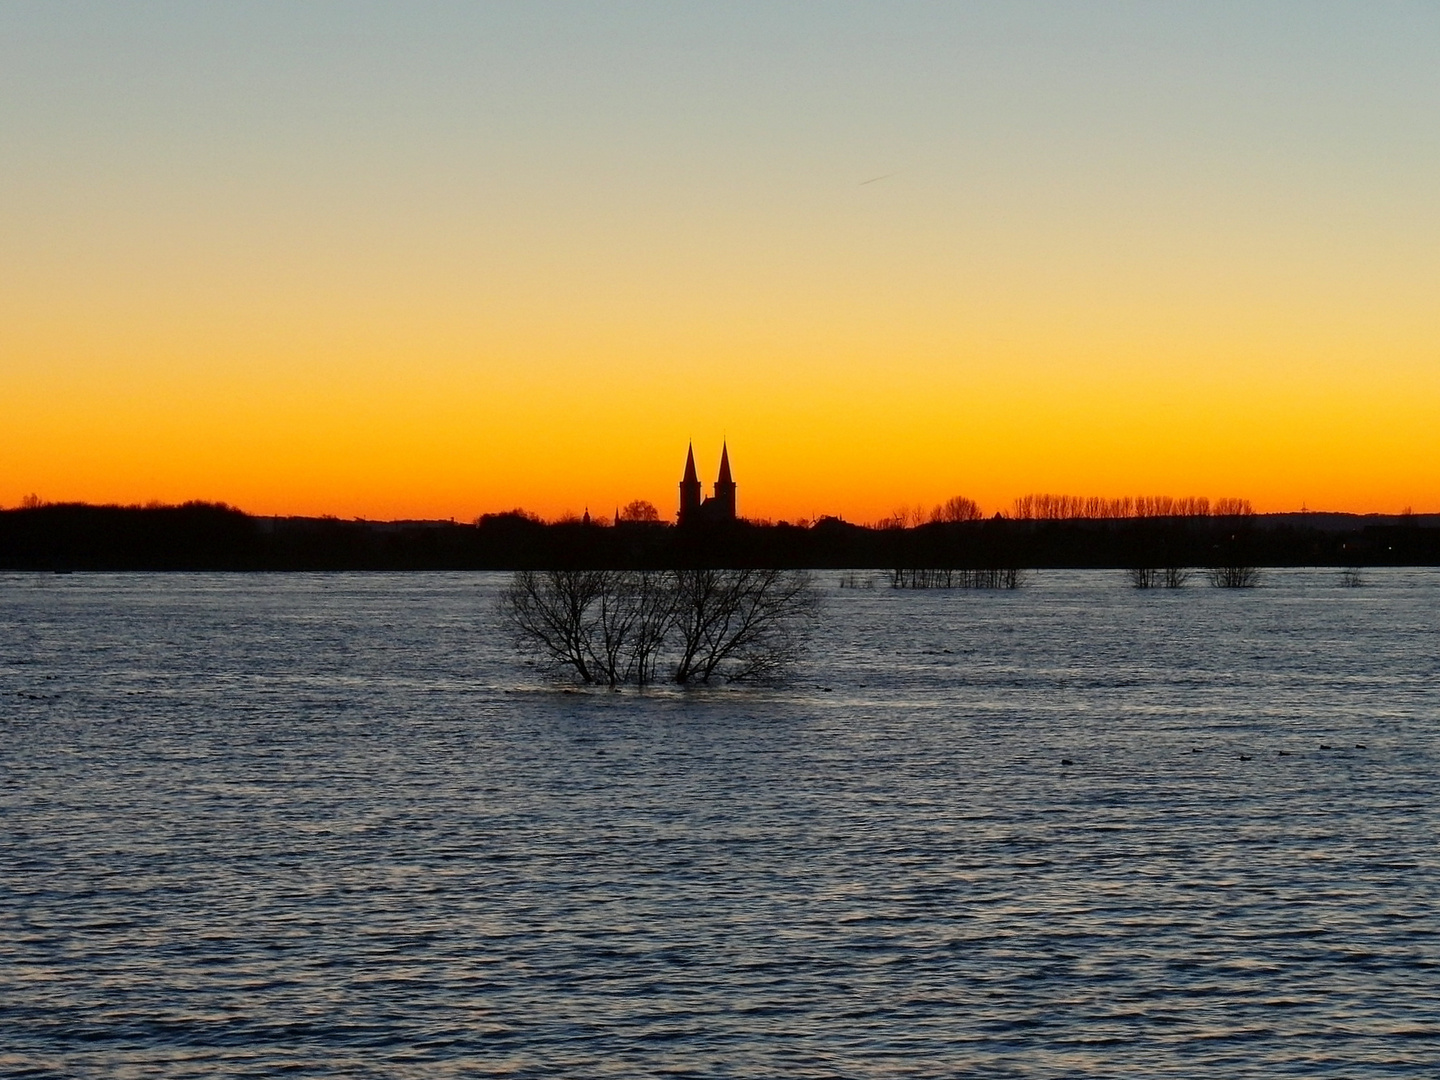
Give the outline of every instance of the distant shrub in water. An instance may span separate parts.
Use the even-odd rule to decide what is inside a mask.
[[[1167,567],[1163,568],[1132,568],[1126,572],[1133,587],[1141,589],[1161,588],[1174,589],[1184,587],[1190,579],[1191,573],[1188,569],[1179,567]]]
[[[1193,574],[1188,568],[1178,567],[1166,567],[1161,573],[1161,583],[1164,588],[1170,589],[1183,588],[1190,580]]]
[[[668,676],[678,683],[774,679],[799,657],[818,611],[818,597],[809,574],[802,571],[756,570],[614,571],[605,570],[518,571],[501,597],[500,611],[521,650],[535,657],[543,667],[585,683],[613,686],[652,683],[663,659],[673,665]]]
[[[1360,567],[1347,567],[1342,570],[1341,575],[1341,583],[1342,587],[1353,588],[1361,587],[1365,584]]]
[[[1261,575],[1259,569],[1251,566],[1229,565],[1213,567],[1207,572],[1211,586],[1225,588],[1253,588],[1259,584]]]
[[[958,569],[950,568],[896,568],[889,572],[891,588],[898,589],[1018,589],[1027,582],[1027,573],[1017,568]]]

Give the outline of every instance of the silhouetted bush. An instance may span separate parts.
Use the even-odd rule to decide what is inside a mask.
[[[619,520],[626,522],[657,522],[661,519],[657,508],[647,500],[637,499],[627,504],[619,513]]]
[[[1347,567],[1342,570],[1340,578],[1342,587],[1353,588],[1361,587],[1365,584],[1360,567]]]

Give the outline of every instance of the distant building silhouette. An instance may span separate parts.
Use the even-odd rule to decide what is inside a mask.
[[[696,471],[693,454],[693,443],[687,451],[687,458],[684,473],[679,486],[680,492],[680,504],[678,519],[681,524],[687,524],[697,519],[702,505],[702,487]]]
[[[702,500],[702,487],[695,468],[692,444],[688,450],[684,474],[680,484],[680,505],[678,517],[680,525],[731,522],[736,520],[736,485],[732,478],[728,455],[728,446],[723,444],[719,472],[710,498]]]

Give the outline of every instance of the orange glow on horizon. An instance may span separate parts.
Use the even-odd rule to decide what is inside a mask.
[[[1208,339],[1166,349],[1157,341],[1096,343],[1040,325],[1022,337],[924,324],[886,341],[875,327],[843,325],[832,331],[777,325],[771,341],[710,325],[662,336],[642,326],[522,342],[524,325],[503,338],[484,325],[437,331],[417,314],[409,325],[339,327],[339,319],[245,334],[204,319],[190,327],[33,327],[30,341],[7,340],[7,421],[0,449],[0,504],[14,505],[30,491],[47,499],[124,503],[212,498],[256,513],[462,519],[521,505],[550,519],[567,512],[606,514],[638,497],[673,515],[686,444],[694,438],[702,481],[712,482],[722,439],[729,441],[742,515],[782,520],[833,514],[862,523],[964,493],[993,514],[1026,493],[1228,495],[1249,498],[1260,512],[1311,509],[1363,512],[1440,509],[1440,427],[1434,421],[1440,374],[1423,339],[1407,348],[1323,349],[1312,341],[1265,342],[1266,365],[1248,359],[1262,344]]]

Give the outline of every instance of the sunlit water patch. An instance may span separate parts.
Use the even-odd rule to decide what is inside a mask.
[[[784,688],[569,692],[532,676],[492,621],[500,575],[6,576],[0,591],[0,1073],[43,1076],[936,1076],[1440,1076],[1440,997],[1435,730],[1440,719],[1440,572],[1393,569],[1346,590],[1334,571],[1268,572],[1262,589],[1135,592],[1117,573],[1043,573],[1018,592],[850,590],[822,574],[827,613],[810,660]]]

